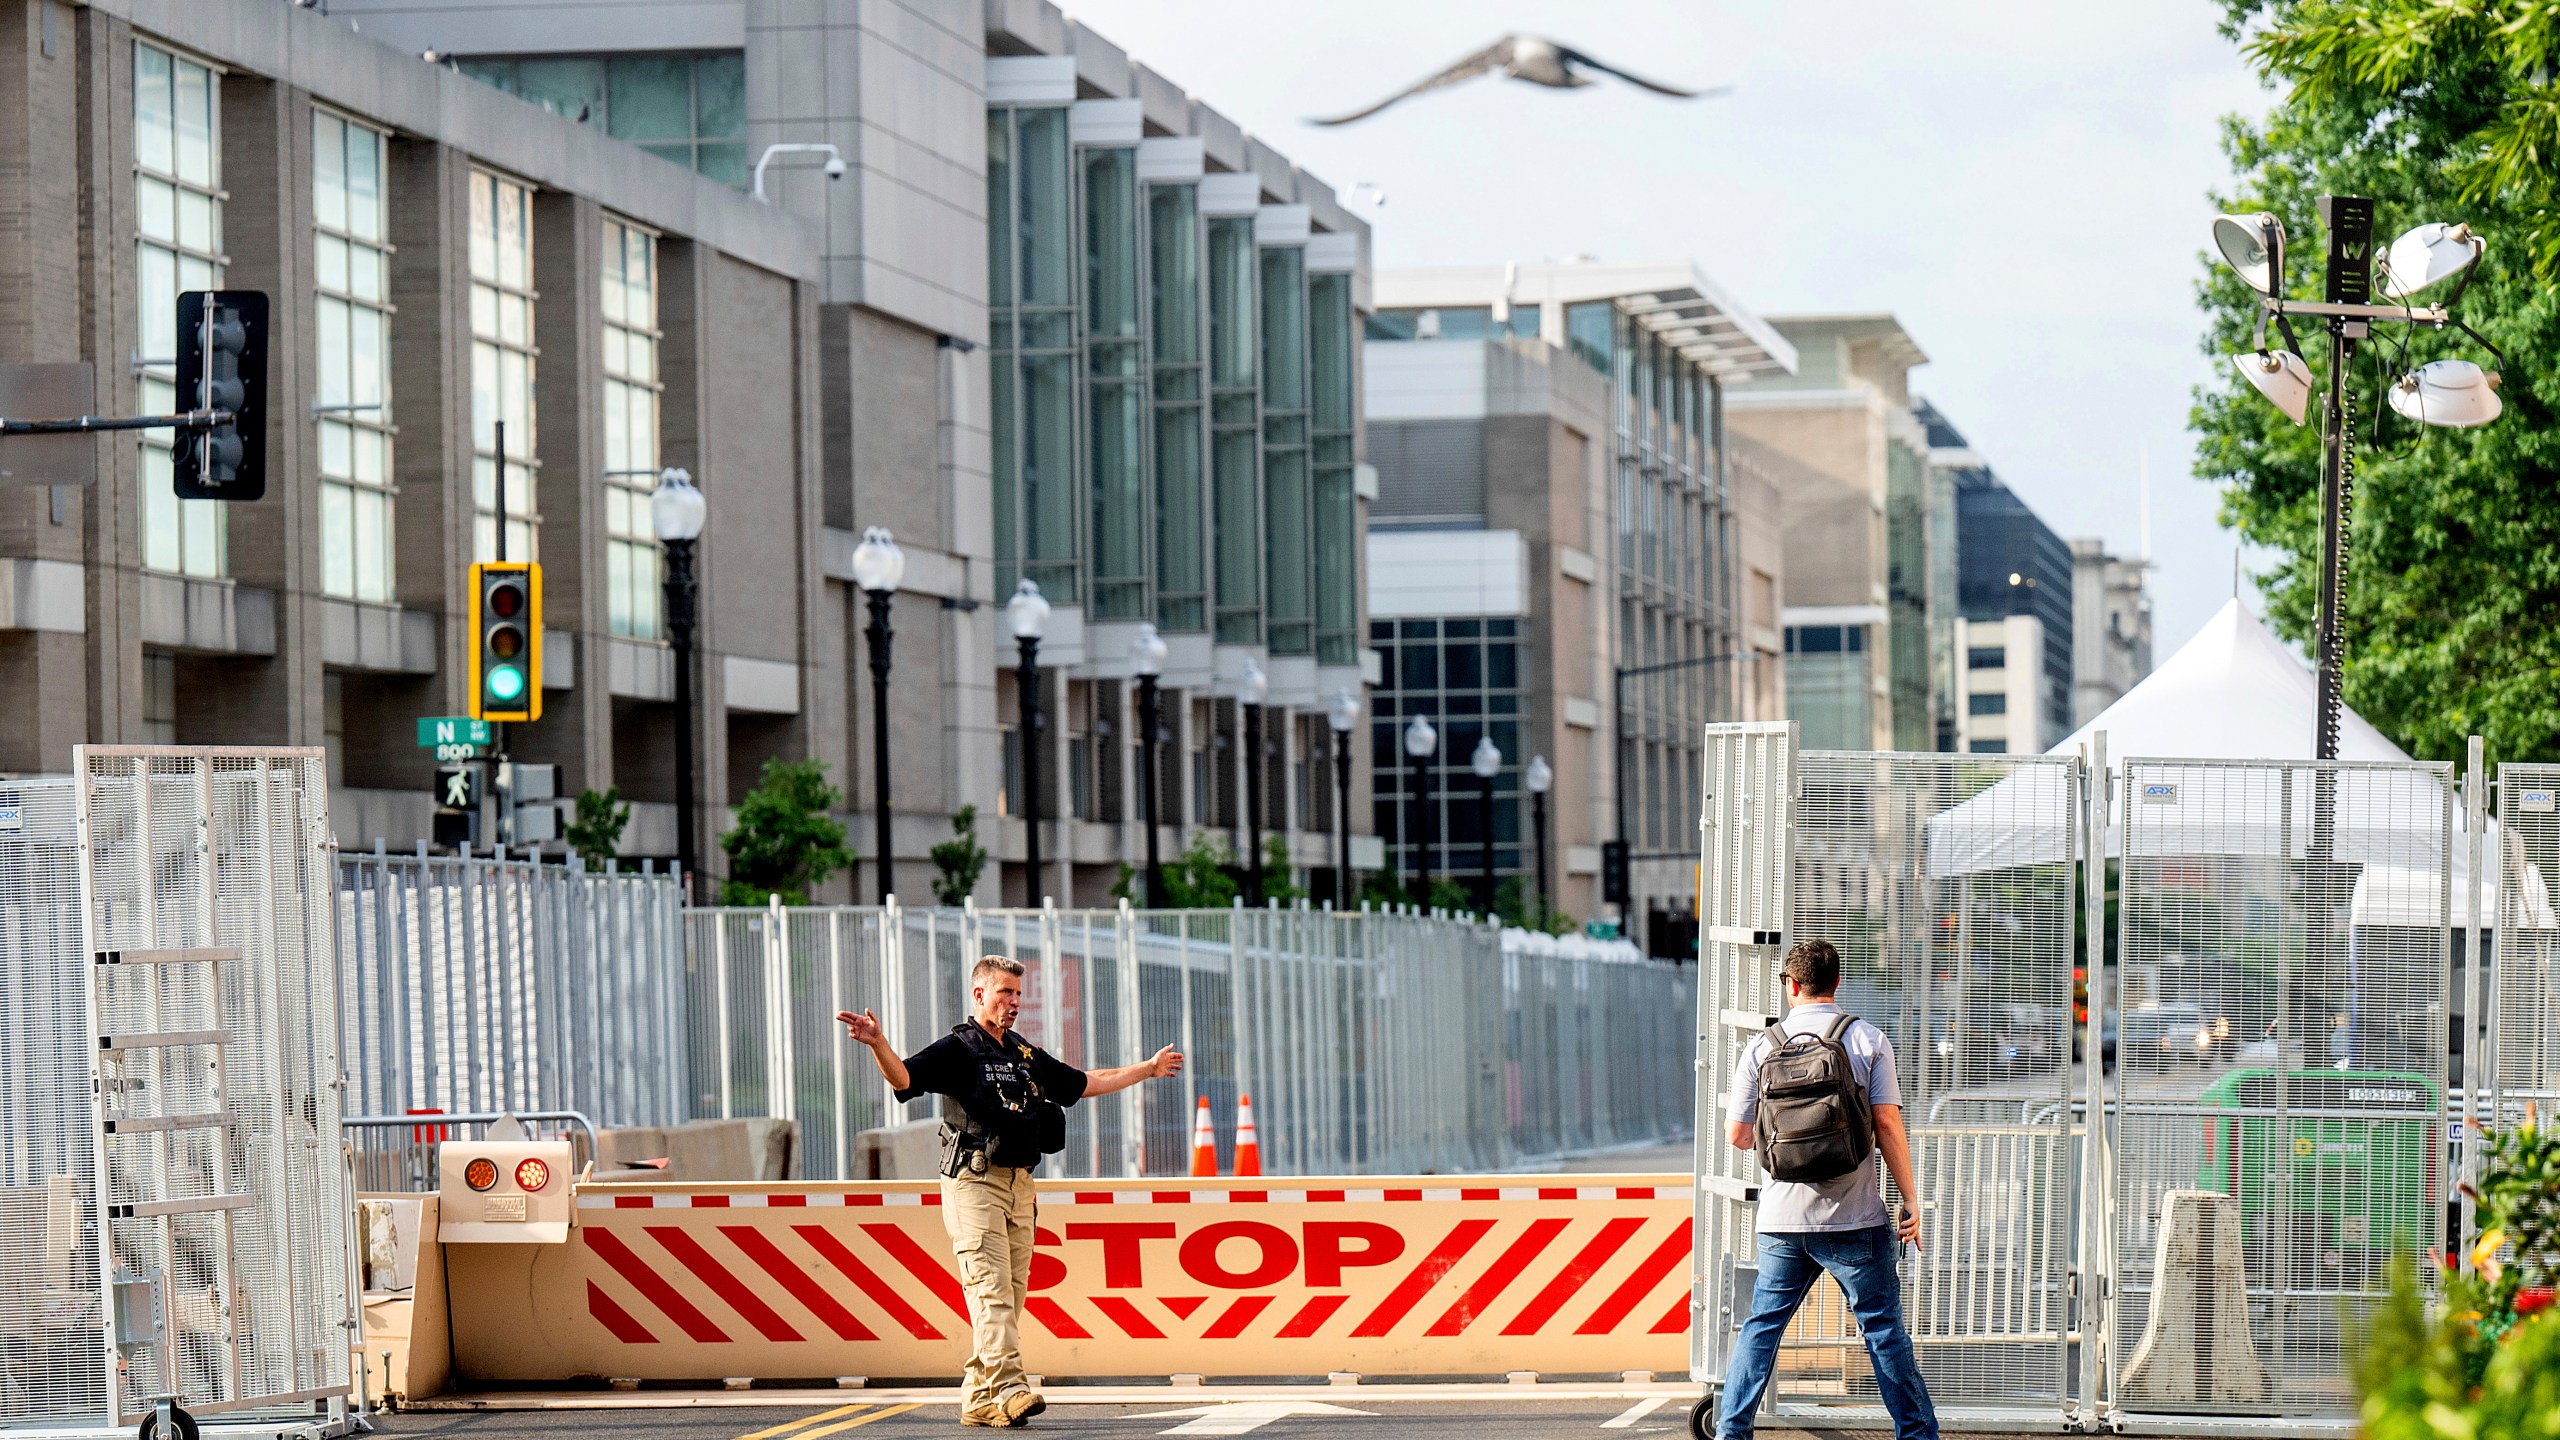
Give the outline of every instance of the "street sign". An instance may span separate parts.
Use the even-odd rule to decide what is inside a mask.
[[[467,717],[420,717],[417,721],[417,744],[422,748],[433,748],[455,744],[485,746],[491,742],[489,722]]]
[[[437,771],[433,796],[435,805],[441,809],[466,811],[476,809],[481,799],[480,771],[474,765],[442,766]]]
[[[485,747],[467,743],[453,743],[435,745],[435,759],[440,763],[455,763],[483,758]]]

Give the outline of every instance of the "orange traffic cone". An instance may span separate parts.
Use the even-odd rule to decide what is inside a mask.
[[[1219,1173],[1214,1132],[1208,1099],[1204,1094],[1197,1101],[1193,1134],[1193,1156],[1191,1174],[1195,1177],[1216,1177]]]
[[[1259,1164],[1258,1139],[1249,1095],[1239,1095],[1234,1174],[1238,1176],[1260,1176],[1262,1172]]]

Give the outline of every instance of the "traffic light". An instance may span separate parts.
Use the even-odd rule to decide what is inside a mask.
[[[541,669],[541,567],[530,563],[482,563],[471,566],[469,616],[471,639],[469,716],[487,721],[532,721],[540,719],[542,696]]]
[[[256,291],[188,291],[178,296],[177,402],[188,409],[225,412],[227,419],[208,428],[180,430],[173,457],[173,489],[180,499],[252,501],[263,497],[267,367],[268,296]]]
[[[1631,905],[1632,897],[1629,843],[1622,840],[1608,840],[1602,845],[1602,880],[1603,902],[1623,906]]]

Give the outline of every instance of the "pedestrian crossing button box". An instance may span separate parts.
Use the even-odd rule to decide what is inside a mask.
[[[572,1211],[571,1142],[516,1140],[446,1141],[439,1148],[439,1239],[446,1244],[559,1244],[567,1241]]]

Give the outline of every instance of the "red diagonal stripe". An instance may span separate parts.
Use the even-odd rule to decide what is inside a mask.
[[[1100,1296],[1092,1298],[1092,1303],[1127,1336],[1134,1339],[1164,1339],[1163,1333],[1125,1298],[1117,1296]]]
[[[1203,1333],[1203,1338],[1217,1340],[1239,1338],[1249,1324],[1272,1303],[1273,1297],[1266,1295],[1241,1296],[1211,1323]]]
[[[1598,1335],[1610,1333],[1639,1302],[1678,1264],[1690,1256],[1692,1220],[1684,1217],[1673,1231],[1575,1332],[1579,1335]]]
[[[818,1225],[798,1225],[793,1229],[826,1260],[855,1283],[869,1298],[916,1339],[937,1340],[943,1338],[942,1332],[935,1328],[875,1272],[848,1249],[830,1232]]]
[[[1207,1296],[1192,1296],[1190,1297],[1159,1297],[1160,1301],[1179,1319],[1187,1319],[1206,1302]]]
[[[1277,1338],[1295,1339],[1310,1338],[1338,1310],[1346,1303],[1349,1297],[1345,1294],[1321,1294],[1312,1298],[1291,1317],[1277,1332]]]
[[[947,1304],[954,1314],[965,1320],[969,1317],[964,1293],[958,1277],[935,1261],[898,1224],[882,1222],[865,1224],[862,1228],[894,1258]]]
[[[602,1323],[617,1340],[627,1344],[656,1344],[656,1337],[617,1304],[593,1280],[587,1283],[588,1306],[591,1317]]]
[[[635,1254],[617,1233],[597,1226],[580,1227],[590,1247],[642,1295],[677,1324],[689,1338],[699,1343],[727,1343],[730,1338]]]
[[[1547,1217],[1533,1222],[1425,1333],[1431,1336],[1454,1336],[1462,1334],[1472,1321],[1482,1316],[1520,1274],[1569,1223],[1562,1217]]]
[[[1386,1336],[1432,1286],[1447,1274],[1495,1225],[1491,1219],[1477,1219],[1460,1222],[1350,1334],[1355,1338],[1376,1338]]]
[[[1675,1301],[1663,1319],[1657,1322],[1648,1333],[1655,1334],[1685,1334],[1689,1328],[1691,1296],[1684,1291]]]
[[[751,1226],[723,1226],[720,1231],[842,1340],[853,1341],[879,1338],[819,1285],[808,1272],[783,1255],[767,1236]]]
[[[649,1227],[648,1232],[653,1238],[769,1341],[796,1342],[804,1338],[703,1248],[689,1233],[677,1227]]]
[[[1505,1336],[1537,1335],[1556,1312],[1596,1274],[1642,1226],[1638,1217],[1619,1217],[1605,1221],[1598,1235],[1543,1287],[1535,1298],[1500,1333]]]
[[[1026,1310],[1057,1337],[1068,1339],[1090,1339],[1090,1335],[1056,1300],[1047,1296],[1031,1296],[1025,1303]]]

